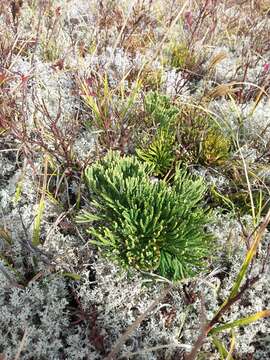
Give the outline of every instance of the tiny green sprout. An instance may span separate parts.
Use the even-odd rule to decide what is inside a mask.
[[[144,271],[151,271],[171,280],[175,281],[195,275],[204,269],[213,238],[211,234],[207,232],[206,226],[211,219],[210,213],[204,206],[204,198],[206,187],[201,177],[195,179],[184,170],[177,169],[173,181],[170,185],[163,180],[153,181],[150,175],[152,169],[148,164],[142,163],[134,156],[121,157],[118,152],[109,152],[104,158],[86,169],[85,174],[85,180],[91,194],[91,204],[94,214],[84,211],[76,220],[82,223],[91,223],[88,232],[91,236],[91,242],[99,248],[104,256],[112,260],[127,269],[132,268]]]

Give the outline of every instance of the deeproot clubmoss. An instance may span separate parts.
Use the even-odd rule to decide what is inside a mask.
[[[88,168],[85,173],[85,178],[91,194],[91,204],[95,210],[94,214],[84,211],[78,218],[79,222],[91,222],[88,231],[92,238],[91,242],[96,245],[106,257],[110,258],[125,268],[133,267],[140,270],[153,271],[162,276],[172,280],[177,280],[195,275],[204,268],[212,237],[205,229],[211,217],[204,204],[204,197],[206,190],[206,186],[201,178],[194,179],[184,170],[177,169],[173,181],[170,185],[163,180],[152,181],[150,167],[142,163],[134,156],[121,157],[118,152],[110,152],[107,156]]]

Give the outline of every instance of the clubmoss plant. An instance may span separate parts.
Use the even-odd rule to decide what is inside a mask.
[[[160,176],[165,175],[171,168],[176,159],[175,152],[175,126],[174,128],[175,121],[179,112],[178,108],[172,104],[171,100],[167,96],[160,93],[151,91],[146,96],[144,102],[145,111],[151,127],[154,127],[155,130],[153,134],[149,136],[149,131],[146,136],[146,140],[141,143],[136,150],[137,156],[152,167],[154,175]]]
[[[232,139],[226,134],[224,132],[213,117],[207,114],[207,112],[187,106],[182,108],[176,122],[176,135],[179,145],[179,151],[181,160],[186,163],[196,163],[208,166],[219,166],[224,164],[230,157],[232,145]]]
[[[104,255],[126,268],[132,267],[145,271],[153,271],[164,277],[173,280],[177,280],[195,275],[205,267],[205,259],[208,253],[212,236],[204,230],[210,219],[209,213],[203,206],[203,198],[205,194],[206,188],[201,178],[194,179],[184,170],[177,170],[172,185],[168,185],[164,180],[153,181],[150,176],[151,169],[148,164],[143,164],[135,156],[128,156],[121,158],[118,152],[110,152],[106,157],[86,169],[85,176],[87,184],[92,194],[92,200],[91,204],[96,210],[95,214],[84,211],[78,218],[79,222],[92,222],[88,231],[92,237],[92,243],[97,245]]]
[[[178,107],[165,95],[155,92],[149,92],[145,98],[145,110],[147,118],[150,119],[150,125],[156,128],[155,132],[151,139],[146,141],[146,144],[141,144],[136,151],[139,158],[148,163],[154,166],[154,175],[165,175],[170,169],[173,163],[178,158],[181,162],[186,164],[197,163],[208,166],[218,166],[222,165],[229,159],[232,145],[232,141],[230,137],[226,136],[217,123],[207,112],[199,109],[187,106]]]
[[[146,113],[152,121],[154,125],[166,126],[174,120],[179,111],[177,107],[173,105],[169,97],[160,93],[157,91],[150,91],[145,97],[144,101],[144,105]]]
[[[136,149],[137,156],[142,160],[153,167],[153,174],[158,176],[159,175],[165,175],[169,171],[172,166],[175,159],[174,147],[175,139],[175,135],[167,129],[161,129],[147,148]]]
[[[201,150],[200,159],[203,164],[210,165],[214,164],[215,165],[220,165],[224,163],[229,157],[231,145],[231,140],[227,137],[224,136],[220,130],[212,126],[212,128],[209,128],[207,132],[202,141],[202,145]]]

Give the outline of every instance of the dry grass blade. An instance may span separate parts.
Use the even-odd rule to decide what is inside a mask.
[[[113,56],[118,45],[120,41],[122,35],[126,27],[131,14],[133,8],[137,2],[137,0],[134,0],[129,6],[128,14],[127,15],[125,20],[123,24],[116,40],[113,47],[112,56],[113,58]],[[112,62],[112,58],[111,59]]]
[[[223,97],[231,95],[232,96],[238,89],[232,87],[236,84],[234,83],[229,83],[227,84],[223,84],[219,85],[209,92],[206,96],[210,98],[210,99],[214,99],[219,97]]]
[[[138,79],[139,79],[142,73],[145,66],[150,64],[157,59],[158,56],[162,50],[164,44],[168,38],[171,31],[177,23],[184,12],[184,11],[189,4],[190,3],[192,3],[192,1],[186,1],[183,5],[182,7],[171,23],[168,29],[162,38],[160,42],[157,47],[157,49],[153,56],[152,56],[150,60],[145,60],[142,65],[139,71],[138,75]]]
[[[221,52],[217,54],[211,59],[211,60],[208,66],[209,71],[210,70],[213,70],[220,62],[227,58],[227,54],[225,52]]]
[[[259,92],[256,98],[253,109],[252,110],[251,115],[253,115],[258,105],[262,99],[263,97],[263,95],[267,95],[269,97],[264,87],[262,87]]]
[[[12,242],[12,240],[11,236],[10,231],[9,231],[2,226],[0,226],[0,238],[4,239],[10,246]]]

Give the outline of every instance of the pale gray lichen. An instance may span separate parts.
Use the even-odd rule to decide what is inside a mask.
[[[98,314],[98,323],[103,332],[104,339],[108,350],[115,344],[123,332],[136,320],[139,315],[144,313],[152,302],[160,295],[162,285],[150,285],[150,287],[143,285],[139,274],[134,273],[129,275],[123,272],[114,265],[102,260],[99,260],[93,265],[96,273],[94,281],[89,281],[89,271],[84,272],[83,281],[78,289],[76,290],[85,310],[95,306]],[[179,344],[179,335],[178,328],[174,325],[182,323],[184,318],[183,301],[181,294],[180,288],[176,288],[169,296],[170,301],[163,299],[161,304],[157,304],[157,308],[145,317],[145,321],[136,329],[132,333],[128,341],[123,348],[123,352],[131,352],[143,350],[161,343],[172,343]],[[165,320],[166,312],[171,308],[176,308],[173,324],[166,329]],[[151,359],[153,356],[150,351],[137,359]],[[170,350],[164,350],[165,353]]]
[[[36,359],[59,359],[62,357],[70,359],[85,359],[89,351],[87,348],[87,341],[83,338],[80,327],[71,324],[68,308],[68,293],[66,283],[63,279],[52,276],[45,277],[41,280],[33,282],[25,288],[9,287],[0,273],[0,278],[3,285],[0,289],[0,353],[4,354],[6,360],[14,359],[24,335],[22,350],[20,358],[25,360]]]

